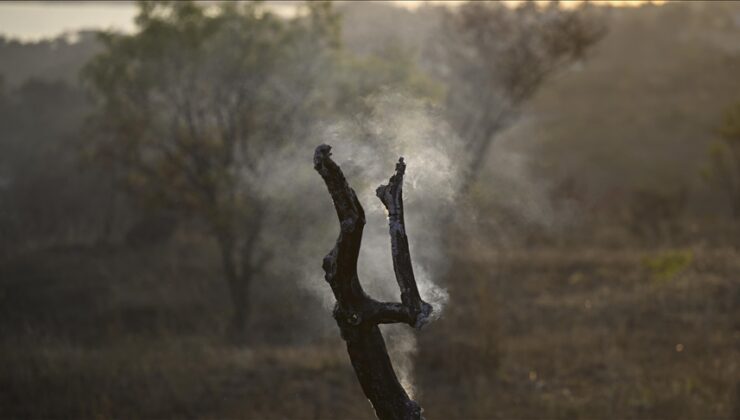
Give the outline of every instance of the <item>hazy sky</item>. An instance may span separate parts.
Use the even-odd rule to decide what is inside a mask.
[[[70,2],[38,2],[29,1],[25,2],[0,2],[0,35],[27,40],[37,40],[43,38],[53,37],[66,32],[82,29],[115,29],[125,31],[132,31],[134,27],[133,19],[136,14],[136,5],[132,2],[117,1],[87,2],[76,1]],[[289,13],[294,7],[295,2],[270,2],[277,12]],[[395,1],[398,6],[413,8],[425,2],[419,1]],[[639,0],[610,0],[609,3],[620,5],[634,5],[643,2]],[[444,1],[443,3],[454,4],[454,1]]]
[[[0,34],[11,37],[32,40],[55,36],[67,31],[73,31],[84,28],[93,28],[97,29],[112,28],[127,31],[134,30],[133,18],[136,13],[136,4],[125,2],[98,2],[92,3],[72,2],[68,3],[44,2],[2,2],[0,6]]]

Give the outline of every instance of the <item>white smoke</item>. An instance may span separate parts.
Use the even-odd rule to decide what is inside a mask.
[[[461,211],[471,227],[480,225],[468,207],[462,208],[458,192],[467,157],[462,143],[435,108],[425,102],[396,93],[385,92],[367,99],[368,113],[356,117],[324,122],[313,129],[307,138],[292,143],[278,155],[264,162],[265,188],[274,214],[285,213],[274,225],[291,230],[284,235],[270,235],[264,245],[282,254],[271,263],[274,277],[290,278],[293,286],[316,297],[324,306],[314,322],[330,328],[320,330],[327,337],[336,338],[337,331],[330,314],[335,301],[330,288],[323,278],[322,259],[334,245],[339,229],[332,202],[324,184],[312,166],[313,148],[322,143],[332,146],[332,157],[342,169],[350,185],[357,193],[367,218],[358,265],[360,282],[369,295],[380,301],[399,301],[400,292],[393,272],[386,212],[374,191],[393,174],[399,157],[403,156],[407,165],[404,183],[405,220],[416,281],[423,299],[434,306],[434,317],[440,317],[449,298],[443,275],[448,270],[443,227]],[[531,179],[523,155],[510,149],[507,141],[495,145],[495,179],[487,178],[486,189],[506,194],[501,202],[526,219],[552,225],[553,210],[544,205],[547,192],[541,189],[542,180]],[[413,370],[417,333],[404,324],[381,327],[399,379],[409,394],[414,395]]]
[[[376,187],[389,181],[399,157],[404,157],[407,166],[404,181],[404,198],[405,218],[414,272],[422,298],[434,306],[433,316],[439,317],[449,297],[441,276],[446,271],[441,229],[453,210],[460,180],[458,174],[464,151],[459,140],[434,108],[426,102],[395,93],[386,92],[367,99],[368,114],[355,118],[327,122],[315,129],[310,141],[304,140],[299,146],[283,151],[283,155],[266,163],[272,198],[306,217],[303,240],[284,245],[292,260],[302,266],[295,274],[301,277],[298,286],[316,296],[328,310],[334,305],[334,298],[329,287],[323,279],[321,260],[333,246],[338,232],[338,226],[330,198],[320,178],[313,170],[311,163],[314,147],[323,142],[332,146],[333,159],[340,165],[350,185],[354,188],[365,211],[367,220],[358,265],[361,284],[370,296],[381,301],[400,301],[400,291],[393,272],[386,211],[375,194]],[[413,394],[412,368],[416,345],[415,331],[405,326],[383,326],[387,345],[400,380],[409,394]]]
[[[367,99],[372,112],[367,118],[333,123],[323,128],[325,142],[333,147],[333,158],[342,168],[365,210],[367,219],[358,268],[363,285],[371,295],[378,299],[398,300],[399,290],[393,273],[386,212],[374,191],[393,174],[399,157],[404,157],[407,167],[404,179],[404,195],[405,217],[415,274],[422,297],[435,306],[435,313],[439,314],[447,300],[447,294],[436,275],[444,269],[440,227],[440,222],[451,212],[458,186],[457,161],[461,160],[462,152],[458,139],[436,114],[435,109],[420,101],[397,94],[384,93]]]

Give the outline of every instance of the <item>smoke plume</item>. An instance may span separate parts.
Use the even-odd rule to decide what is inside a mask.
[[[265,163],[269,181],[270,198],[288,210],[283,217],[301,220],[301,241],[283,244],[286,255],[291,255],[289,265],[284,260],[273,269],[280,271],[290,270],[299,279],[298,286],[316,297],[328,312],[335,302],[330,289],[323,279],[321,260],[334,244],[338,230],[335,213],[329,196],[318,175],[312,173],[311,156],[316,145],[324,143],[332,146],[333,158],[342,168],[350,185],[354,188],[365,211],[367,220],[358,265],[360,280],[366,291],[377,300],[400,301],[400,292],[393,273],[386,211],[375,194],[375,189],[392,175],[399,157],[404,157],[407,167],[404,183],[404,199],[405,217],[414,271],[421,296],[434,307],[434,316],[439,317],[449,297],[442,280],[446,265],[441,226],[453,211],[458,187],[460,165],[464,162],[459,140],[444,122],[437,109],[425,102],[396,93],[386,92],[366,99],[368,112],[353,118],[325,122],[313,130],[310,140],[301,141],[299,146],[284,150],[281,156]],[[409,393],[413,393],[412,378],[413,355],[416,351],[415,333],[406,326],[383,326],[389,351],[400,379]]]

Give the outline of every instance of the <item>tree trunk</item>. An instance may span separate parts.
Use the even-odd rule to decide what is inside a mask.
[[[249,297],[250,277],[246,272],[229,281],[230,294],[232,299],[233,311],[231,326],[235,335],[239,337],[245,337],[247,324],[249,317]]]
[[[239,273],[237,262],[235,256],[235,239],[229,235],[221,235],[219,241],[220,248],[222,256],[222,265],[227,282],[232,303],[232,318],[230,324],[230,331],[236,337],[243,338],[246,332],[246,328],[249,314],[249,309],[248,294],[251,281],[251,273],[245,270]]]
[[[405,166],[402,157],[396,167],[396,172],[387,185],[378,187],[377,194],[388,211],[394,272],[401,291],[401,303],[387,303],[374,300],[364,292],[357,276],[357,263],[365,220],[364,212],[354,192],[349,186],[340,168],[330,158],[330,146],[322,145],[315,150],[314,166],[324,180],[332,198],[340,224],[340,233],[335,246],[322,262],[326,278],[337,300],[333,314],[347,347],[351,362],[364,393],[372,404],[378,417],[383,420],[421,419],[421,407],[409,398],[396,376],[378,325],[382,323],[405,323],[418,329],[427,322],[432,311],[432,306],[421,300],[416,284],[412,268],[404,220],[401,188]]]
[[[483,168],[487,158],[495,137],[504,126],[504,121],[509,117],[510,113],[502,112],[494,117],[490,118],[485,126],[481,135],[475,136],[471,139],[467,139],[469,147],[472,153],[470,162],[462,173],[462,178],[460,190],[463,195],[467,195],[474,184]]]

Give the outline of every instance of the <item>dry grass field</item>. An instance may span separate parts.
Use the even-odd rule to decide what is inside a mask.
[[[694,249],[679,251],[615,251],[592,249],[532,249],[506,252],[479,251],[461,275],[470,282],[469,287],[456,288],[449,316],[440,322],[439,330],[423,336],[425,340],[451,346],[437,355],[433,346],[422,345],[419,371],[428,412],[439,418],[683,418],[690,419],[733,418],[738,416],[740,372],[740,253],[730,249]],[[675,259],[675,255],[684,255],[684,261],[655,268],[655,261]],[[465,311],[464,298],[479,305],[472,311]]]
[[[369,295],[384,301],[396,295],[387,216],[400,214],[375,198],[377,185],[388,181],[401,155],[407,165],[403,215],[422,296],[449,297],[437,319],[415,332],[402,325],[381,325],[396,372],[430,420],[658,420],[740,420],[740,1],[658,1],[534,2],[419,2],[177,2],[0,2],[0,419],[370,420],[376,418],[360,387],[331,311],[333,299],[321,262],[346,224],[337,223],[335,210],[356,204],[326,192],[345,181],[320,179],[327,144],[366,213],[358,273]],[[394,227],[391,243],[405,243]],[[359,320],[351,307],[346,322]]]
[[[441,319],[420,332],[415,370],[416,395],[429,419],[550,419],[563,418],[722,419],[739,418],[740,398],[740,251],[731,248],[631,249],[552,247],[523,249],[459,249],[448,282],[451,299]],[[196,254],[204,250],[180,246],[155,259],[151,252],[116,249],[58,249],[14,257],[0,265],[0,319],[2,331],[0,378],[0,418],[140,418],[269,419],[274,418],[373,419],[369,403],[363,398],[342,345],[324,309],[296,293],[276,298],[257,294],[252,343],[240,347],[227,342],[221,333],[228,301],[220,281],[211,277],[217,267],[203,266]],[[300,308],[311,305],[310,320]]]

